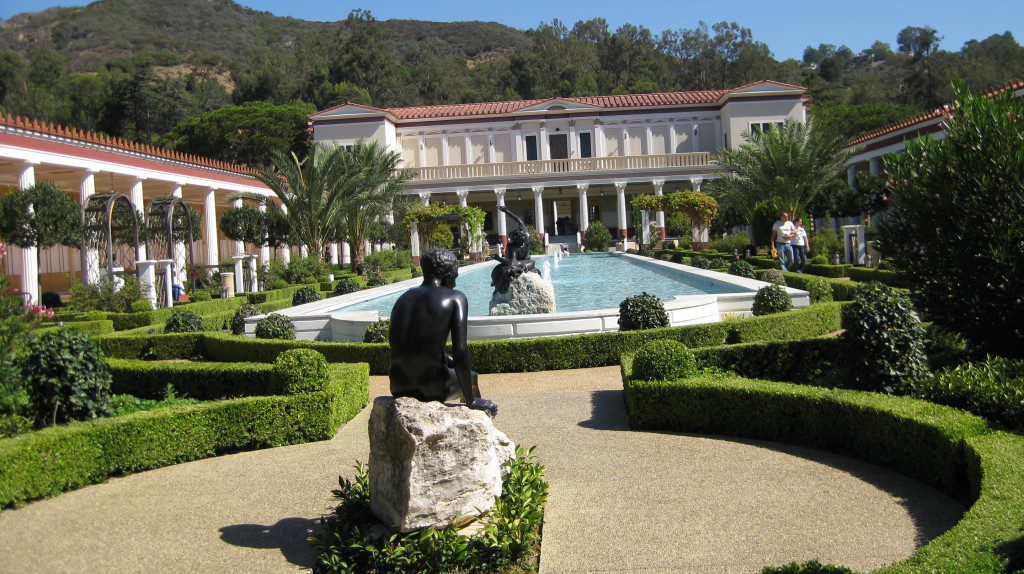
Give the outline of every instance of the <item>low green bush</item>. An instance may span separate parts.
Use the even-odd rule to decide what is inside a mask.
[[[804,290],[808,292],[812,303],[829,302],[834,301],[833,289],[831,284],[828,280],[818,277],[808,277],[802,286],[792,285],[792,287]]]
[[[849,277],[852,266],[847,264],[835,265],[810,264],[805,268],[806,273],[819,276],[833,278]]]
[[[165,333],[180,333],[197,332],[203,330],[203,318],[192,310],[185,309],[183,310],[175,310],[168,318],[163,329]]]
[[[285,394],[280,381],[270,364],[245,362],[225,363],[203,361],[191,362],[165,361],[151,361],[128,359],[107,359],[113,379],[112,392],[119,394],[127,394],[146,399],[159,399],[165,397],[170,388],[176,396],[206,400],[215,400],[234,397]]]
[[[329,381],[328,364],[323,355],[314,350],[300,348],[286,351],[280,354],[274,362],[274,371],[285,394],[293,394],[313,392],[325,389]]]
[[[114,322],[110,320],[98,320],[94,321],[78,321],[68,322],[61,326],[43,327],[34,331],[35,335],[40,335],[62,329],[66,329],[71,330],[94,337],[109,334],[115,332]]]
[[[693,353],[684,345],[678,341],[668,340],[656,340],[645,344],[637,351],[633,358],[634,375],[639,379],[648,380],[660,380],[687,377],[695,374],[697,368]]]
[[[928,572],[1006,572],[1011,560],[1019,560],[1020,537],[1024,526],[1024,436],[993,430],[980,418],[952,408],[910,398],[754,380],[725,374],[711,374],[671,381],[642,381],[633,379],[629,362],[623,358],[623,373],[627,408],[632,426],[639,429],[713,434],[791,443],[848,454],[891,468],[968,503],[970,508],[953,528],[919,548],[911,557],[876,571],[881,574],[922,574]]]
[[[768,315],[788,311],[793,308],[791,298],[784,288],[773,284],[760,288],[755,295],[753,301],[751,311],[754,316]]]
[[[145,310],[141,311],[135,311],[127,313],[110,313],[108,317],[112,320],[115,331],[124,331],[148,326],[154,324],[154,318],[151,310]],[[144,301],[147,305],[149,301]]]
[[[727,272],[730,274],[750,279],[755,279],[755,271],[753,266],[748,262],[741,260],[735,260],[730,263]]]
[[[907,288],[911,287],[911,282],[896,271],[875,268],[855,267],[850,267],[848,275],[852,280],[863,282],[876,281],[894,287]]]
[[[212,299],[211,295],[208,291],[201,289],[192,292],[189,297],[192,302],[197,302],[208,301]]]
[[[289,340],[295,338],[295,328],[291,319],[286,316],[274,313],[271,313],[257,323],[254,334],[257,339],[282,339]]]
[[[363,338],[364,343],[389,343],[390,321],[387,319],[378,319],[377,321],[368,325]]]
[[[263,292],[246,293],[245,297],[248,303],[253,304],[259,304],[277,300],[291,300],[295,292],[302,288],[302,285],[287,286]]]
[[[153,310],[153,306],[151,302],[144,299],[132,302],[130,306],[130,312],[135,313],[148,312]]]
[[[863,285],[850,305],[845,308],[842,323],[845,331],[842,337],[849,344],[854,370],[852,376],[859,381],[861,387],[892,393],[906,394],[928,374],[927,359],[924,349],[924,333],[920,322],[908,297],[904,294],[880,283],[872,282]]]
[[[343,277],[336,282],[333,291],[333,295],[336,296],[343,295],[359,291],[362,287],[358,280],[353,277]]]
[[[117,333],[110,335],[96,338],[96,342],[100,347],[107,358],[115,358],[157,360],[174,359],[194,359],[203,356],[203,337],[201,333],[162,334],[145,336],[140,335],[130,336]]]
[[[331,438],[340,426],[358,413],[368,401],[368,371],[366,365],[331,365],[331,382],[324,391],[294,395],[258,396],[141,412],[123,416],[53,427],[0,441],[0,506],[7,507],[102,481],[108,478],[231,452],[286,445]]]
[[[769,269],[764,272],[762,280],[766,282],[781,286],[787,286],[787,281],[781,270],[777,269]]]
[[[240,335],[244,334],[245,328],[245,319],[259,315],[261,312],[255,305],[247,303],[238,308],[234,313],[230,321],[230,329],[232,334],[236,335]]]
[[[387,284],[387,279],[377,272],[368,276],[366,284],[368,288],[383,286]]]
[[[798,563],[794,562],[782,566],[772,567],[766,567],[762,569],[761,574],[856,574],[856,572],[846,567],[823,564],[815,560],[813,561]]]
[[[583,235],[583,244],[587,252],[604,252],[613,244],[613,240],[607,228],[600,222],[593,222],[587,228]]]
[[[340,503],[335,510],[322,521],[322,531],[315,536],[314,542],[319,554],[314,570],[319,573],[382,572],[526,572],[534,570],[539,549],[544,507],[548,491],[543,469],[532,457],[529,450],[519,448],[509,463],[503,477],[502,493],[493,510],[482,518],[482,530],[468,536],[461,534],[456,526],[377,537],[367,535],[378,522],[370,508],[370,487],[368,474],[365,466],[357,465],[354,480],[340,479],[340,487],[333,492]]]
[[[663,303],[656,296],[643,292],[641,294],[629,297],[620,303],[618,322],[620,331],[629,331],[660,328],[669,326],[669,319]]]
[[[702,255],[696,255],[691,257],[689,265],[696,268],[701,269],[710,269],[712,265],[711,261],[706,257]]]
[[[1017,430],[1024,430],[1024,361],[998,357],[990,357],[986,360],[962,365],[936,373],[933,377],[923,377],[913,388],[913,395],[930,401],[963,409],[983,416],[990,420]]]
[[[86,335],[66,329],[59,329],[34,339],[29,340],[19,365],[37,420],[40,424],[51,425],[71,421],[88,420],[106,416],[110,413],[110,395],[111,375],[99,346]]]
[[[849,387],[856,388],[855,383],[849,376],[849,353],[845,343],[836,337],[828,336],[789,341],[772,341],[697,348],[693,350],[695,361],[700,368],[730,371],[746,377],[829,387]]]
[[[292,297],[292,305],[295,306],[313,302],[321,300],[321,295],[317,288],[308,286],[301,288],[294,293]]]

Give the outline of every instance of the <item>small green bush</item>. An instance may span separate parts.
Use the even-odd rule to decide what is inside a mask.
[[[369,276],[367,280],[367,287],[376,287],[383,286],[387,284],[387,280],[379,273],[374,273]]]
[[[782,271],[778,269],[768,269],[764,274],[763,281],[776,285],[781,286],[785,286],[787,285],[785,276],[784,276]]]
[[[334,296],[344,295],[358,291],[362,288],[359,282],[354,277],[343,277],[336,282],[333,292]]]
[[[988,357],[986,360],[962,365],[936,373],[933,377],[924,377],[917,382],[912,391],[915,396],[931,401],[970,411],[1016,430],[1024,430],[1024,360],[1016,360],[1000,357]]]
[[[331,264],[315,256],[300,258],[293,258],[281,273],[282,278],[292,284],[298,284],[302,283],[306,280],[312,279],[312,283],[317,283],[326,279],[331,270]]]
[[[319,391],[325,389],[329,379],[328,364],[324,356],[315,350],[298,348],[286,351],[280,354],[275,361],[274,370],[280,381],[281,387],[285,394],[295,394]]]
[[[758,290],[754,297],[752,308],[752,315],[757,316],[767,315],[792,310],[792,301],[786,290],[778,285],[768,285]]]
[[[795,562],[781,566],[775,567],[766,567],[762,569],[761,574],[856,574],[856,572],[846,567],[823,564],[815,560],[802,563]]]
[[[197,313],[189,309],[175,309],[166,320],[164,328],[164,333],[179,333],[198,332],[203,330],[203,324],[202,317]]]
[[[149,300],[142,299],[141,300],[133,301],[130,306],[130,312],[134,313],[147,312],[152,311],[153,307]]]
[[[669,380],[691,376],[697,372],[697,366],[693,353],[680,342],[671,340],[656,340],[643,345],[636,353],[633,358],[633,375],[640,380]]]
[[[863,285],[843,314],[844,338],[850,345],[855,368],[855,376],[864,387],[892,393],[907,393],[928,374],[923,330],[911,303],[906,295],[880,283],[872,282]]]
[[[29,341],[20,366],[37,419],[41,424],[52,425],[74,420],[87,420],[109,415],[110,410],[110,397],[111,375],[100,348],[86,335],[63,328]]]
[[[663,304],[656,296],[643,292],[639,295],[629,297],[620,304],[618,321],[619,331],[629,331],[651,329],[669,326],[669,320]]]
[[[290,340],[295,339],[295,327],[291,319],[286,316],[275,313],[271,313],[257,323],[254,334],[257,339],[279,339]]]
[[[710,269],[712,265],[711,261],[706,257],[698,255],[691,257],[690,266],[695,267],[701,269]]]
[[[385,343],[389,342],[390,321],[382,318],[373,323],[368,326],[364,334],[363,341],[365,343]]]
[[[250,304],[244,304],[235,311],[230,321],[230,329],[233,335],[243,335],[245,330],[245,319],[256,316],[261,314],[260,310],[254,305]]]
[[[612,243],[612,238],[607,228],[600,222],[592,222],[588,227],[583,236],[583,242],[585,249],[589,252],[605,252]]]
[[[212,299],[211,295],[207,290],[199,289],[201,290],[196,290],[190,293],[189,297],[192,302],[197,302],[208,301]]]
[[[828,260],[826,256],[822,255],[816,255],[807,262],[811,265],[828,265]]]
[[[755,279],[755,268],[749,263],[742,260],[734,260],[729,264],[728,273],[734,275],[750,279]]]
[[[315,287],[302,287],[293,294],[292,301],[292,305],[295,306],[313,302],[321,300],[321,296],[319,290]]]
[[[826,279],[818,277],[808,277],[802,289],[808,292],[813,303],[826,302],[830,302],[834,300],[833,292],[831,283]]]

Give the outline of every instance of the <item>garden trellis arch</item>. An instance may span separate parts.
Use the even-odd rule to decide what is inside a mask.
[[[105,278],[111,278],[124,273],[135,274],[140,242],[139,221],[138,213],[128,197],[123,193],[111,192],[90,195],[82,207],[83,234],[82,263],[86,278],[98,278],[102,276],[101,271],[105,271]]]
[[[193,221],[196,216],[191,208],[179,197],[166,197],[153,200],[149,205],[146,212],[147,248],[147,257],[152,260],[170,260],[173,285],[185,290],[190,287],[190,281],[196,278],[193,256],[193,248],[194,238]],[[167,273],[156,272],[155,283],[157,296],[162,299],[166,297],[167,289]]]

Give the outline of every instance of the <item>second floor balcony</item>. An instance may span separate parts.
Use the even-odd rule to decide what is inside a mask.
[[[469,180],[482,178],[525,175],[607,172],[626,172],[634,170],[641,170],[683,168],[698,168],[715,165],[710,152],[689,152],[686,153],[554,159],[514,162],[466,164],[410,168],[415,174],[411,181],[454,180]]]

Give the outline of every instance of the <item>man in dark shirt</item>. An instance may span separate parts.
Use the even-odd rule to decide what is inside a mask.
[[[396,397],[411,397],[423,401],[453,402],[460,397],[470,408],[485,411],[492,417],[497,413],[497,404],[481,398],[476,373],[472,371],[467,339],[468,327],[468,300],[462,292],[454,289],[459,269],[457,260],[452,252],[447,250],[435,250],[422,257],[423,283],[405,292],[394,305],[390,319],[391,364],[389,373],[391,394]],[[452,357],[445,354],[445,345],[450,335],[452,345]]]

